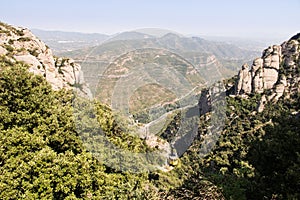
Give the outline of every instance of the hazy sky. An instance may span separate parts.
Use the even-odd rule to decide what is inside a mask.
[[[106,33],[110,34],[128,30],[132,30],[140,28],[151,27],[169,29],[185,34],[204,35],[232,36],[249,37],[283,37],[288,38],[300,30],[300,0],[108,0],[104,1],[100,0],[7,0],[1,2],[0,20],[7,23],[24,27],[51,30],[58,30],[84,32],[91,32]]]

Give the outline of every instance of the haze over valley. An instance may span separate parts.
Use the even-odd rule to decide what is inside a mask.
[[[277,1],[272,0],[260,1],[195,1],[159,0],[145,1],[134,0],[88,1],[36,1],[24,1],[12,0],[1,3],[0,24],[0,199],[91,199],[184,200],[188,199],[237,200],[255,199],[276,200],[289,200],[300,199],[300,33],[298,25],[300,5],[298,0]]]

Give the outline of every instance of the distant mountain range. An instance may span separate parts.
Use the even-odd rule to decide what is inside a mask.
[[[210,41],[197,37],[185,37],[173,32],[169,32],[161,37],[134,31],[135,32],[126,32],[111,36],[99,44],[95,41],[93,47],[88,44],[83,48],[71,51],[56,51],[57,55],[65,57],[70,57],[80,63],[84,72],[86,79],[89,83],[92,90],[95,88],[99,78],[109,65],[123,55],[139,49],[151,49],[155,52],[156,50],[161,49],[168,51],[171,55],[173,53],[185,59],[193,65],[203,77],[205,77],[211,81],[214,76],[218,81],[221,75],[217,71],[221,73],[223,77],[229,77],[235,74],[242,64],[249,61],[254,57],[258,57],[260,54],[255,51],[242,49],[234,45],[221,42]],[[148,63],[152,60],[143,59],[143,63]],[[55,45],[51,47],[55,49]],[[64,45],[60,45],[61,46],[67,47]],[[47,43],[50,45],[53,43]]]
[[[168,33],[172,33],[184,38],[184,35],[174,31],[165,29],[155,28],[143,28],[130,31],[122,32],[114,34],[88,33],[75,32],[57,31],[52,31],[37,29],[32,29],[32,32],[42,40],[47,43],[47,45],[53,49],[55,53],[59,52],[76,50],[83,48],[102,44],[103,42],[119,40],[130,40],[150,38],[157,38],[162,37]],[[254,39],[234,37],[219,36],[205,35],[185,35],[187,37],[200,37],[207,40],[212,41],[223,42],[229,44],[231,44],[246,50],[262,51],[265,46],[276,43],[280,43],[284,38],[260,38]]]
[[[179,53],[188,52],[211,53],[221,58],[228,59],[247,59],[251,58],[255,55],[258,55],[258,52],[249,50],[245,50],[233,45],[221,42],[216,42],[205,40],[201,38],[197,37],[183,37],[179,35],[172,33],[168,33],[161,37],[155,37],[145,34],[134,32],[125,32],[117,35],[108,39],[99,45],[93,45],[92,47],[71,51],[61,52],[58,54],[70,56],[76,59],[86,58],[86,55],[93,57],[98,60],[102,60],[104,55],[106,56],[106,52],[112,52],[118,56],[126,52],[137,49],[148,48],[160,48],[167,49]]]
[[[99,45],[105,42],[109,42],[119,40],[134,40],[152,38],[161,37],[169,33],[176,33],[168,30],[160,29],[154,29],[148,28],[150,29],[139,29],[134,31],[130,31],[118,33],[110,35],[98,33],[84,33],[76,32],[54,31],[49,31],[37,29],[32,29],[32,32],[42,40],[46,42],[48,46],[52,48],[56,52],[61,52],[75,50],[83,48],[92,46]]]
[[[161,37],[169,33],[173,33],[178,35],[183,36],[183,35],[175,31],[170,30],[166,29],[156,28],[143,28],[139,29],[133,30],[137,32],[146,34],[151,35],[155,37]]]
[[[109,38],[109,36],[104,34],[92,33],[67,32],[61,31],[48,31],[36,29],[32,29],[33,34],[34,34],[46,43],[50,48],[54,50],[55,53],[60,52],[88,47],[101,44],[102,43]]]
[[[81,65],[83,70],[85,79],[94,96],[101,98],[103,102],[107,103],[111,102],[113,87],[117,78],[128,75],[128,71],[136,71],[140,69],[150,70],[157,68],[156,72],[158,77],[161,75],[157,67],[164,66],[166,70],[164,76],[171,76],[168,71],[174,69],[184,77],[188,79],[195,89],[221,79],[230,77],[234,75],[243,63],[248,62],[254,57],[261,56],[258,52],[250,49],[242,48],[226,42],[212,41],[197,37],[188,37],[170,30],[158,29],[139,29],[134,31],[120,33],[112,35],[98,34],[78,33],[55,31],[49,31],[33,30],[33,32],[45,42],[54,52],[58,56],[72,58]],[[137,111],[139,116],[144,110],[136,110],[134,105],[138,105],[142,108],[147,105],[142,105],[146,100],[142,98],[147,93],[155,99],[146,99],[154,107],[164,103],[173,104],[176,99],[170,94],[167,99],[159,99],[167,93],[164,89],[152,84],[146,87],[137,91],[131,100],[131,109]],[[198,77],[189,78],[191,73],[196,73]]]

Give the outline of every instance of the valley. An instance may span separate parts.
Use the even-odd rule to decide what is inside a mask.
[[[212,84],[216,81],[230,77],[236,73],[242,63],[250,61],[252,57],[259,56],[258,52],[250,50],[245,50],[235,46],[220,42],[209,41],[198,37],[186,37],[182,35],[168,30],[150,29],[146,29],[141,32],[136,31],[120,33],[112,36],[108,36],[100,44],[95,46],[87,43],[83,45],[81,49],[75,50],[61,51],[55,48],[53,41],[63,40],[62,39],[53,37],[54,32],[37,32],[38,36],[45,40],[49,45],[53,44],[54,51],[57,51],[58,55],[64,57],[70,57],[81,65],[85,78],[94,97],[101,99],[101,101],[111,106],[111,94],[107,91],[113,91],[114,84],[112,79],[117,78],[114,74],[121,70],[127,71],[126,65],[132,65],[132,72],[136,68],[145,67],[146,65],[165,66],[170,69],[178,67],[176,70],[185,70],[185,67],[194,68],[196,76],[188,78],[189,84],[193,83],[191,89],[198,84],[198,94],[204,86]],[[165,105],[169,102],[174,102],[176,94],[170,94],[163,88],[161,88],[151,85],[150,90],[145,87],[139,89],[135,92],[131,91],[134,95],[130,100],[129,106],[132,110],[136,110],[131,115],[139,116],[135,119],[141,121],[142,118],[149,118],[146,113],[149,105],[153,106],[154,100],[144,99],[148,97],[153,97],[152,92],[163,99],[156,99],[154,104],[161,105]],[[158,76],[162,73],[166,78],[175,80],[177,77],[171,77],[168,70],[160,69],[166,72],[153,72],[151,76]],[[65,38],[73,38],[74,33],[65,33]],[[132,106],[134,104],[140,108],[142,108],[138,114],[137,109]],[[144,32],[162,33],[151,35]],[[130,72],[124,72],[124,75]],[[183,74],[186,79],[187,77]]]
[[[197,37],[190,37],[173,31],[154,29],[139,29],[113,35],[34,30],[14,26],[1,22],[0,29],[0,199],[196,199],[299,199],[300,106],[300,33],[279,44],[272,44],[261,53],[251,49],[261,48],[253,42],[250,49],[239,47],[228,42],[213,41]]]

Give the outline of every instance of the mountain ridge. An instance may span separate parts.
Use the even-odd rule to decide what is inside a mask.
[[[84,80],[83,73],[81,70],[81,66],[76,63],[72,59],[55,57],[52,52],[50,48],[47,46],[34,35],[32,33],[29,29],[11,26],[1,22],[0,25],[0,56],[13,62],[22,62],[30,66],[29,71],[34,73],[34,74],[43,76],[51,85],[54,90],[59,90],[64,88],[69,90],[74,89],[81,93],[82,95],[87,97],[91,97],[91,93],[87,85]]]
[[[122,55],[134,50],[146,48],[160,49],[164,49],[179,55],[179,56],[183,57],[194,65],[200,73],[202,73],[204,78],[207,77],[217,75],[212,71],[221,70],[223,73],[224,77],[229,77],[234,74],[238,66],[253,57],[259,55],[254,51],[245,51],[233,45],[229,45],[219,42],[210,42],[201,38],[194,37],[192,38],[185,37],[172,33],[168,33],[159,38],[152,38],[128,40],[122,40],[108,41],[96,46],[83,49],[59,53],[60,56],[66,57],[70,57],[80,63],[84,72],[89,78],[89,84],[94,87],[99,78],[97,75],[101,76],[103,72],[109,65],[109,64]]]
[[[254,59],[253,63],[250,68],[247,64],[244,64],[242,68],[239,72],[238,77],[235,88],[235,95],[238,95],[246,97],[250,94],[262,94],[262,98],[259,105],[258,110],[261,112],[267,102],[277,102],[280,97],[288,98],[296,93],[300,91],[299,84],[300,86],[300,78],[299,74],[300,70],[299,65],[300,61],[299,56],[300,45],[299,44],[300,36],[300,32],[287,41],[282,43],[281,45],[275,45],[271,46],[264,50],[261,57]]]

